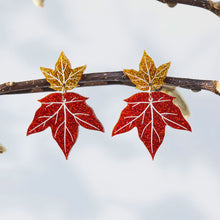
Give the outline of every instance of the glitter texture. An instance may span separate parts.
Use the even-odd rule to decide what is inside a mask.
[[[36,112],[34,118],[27,131],[27,135],[40,132],[44,130],[49,127],[51,127],[53,137],[56,141],[62,150],[67,160],[70,151],[72,147],[76,141],[78,134],[78,129],[79,125],[80,125],[87,129],[96,130],[104,132],[104,129],[102,125],[96,117],[91,107],[89,107],[86,103],[87,98],[75,93],[63,93],[65,94],[58,93],[54,93],[47,96],[40,100],[41,106]]]
[[[181,112],[177,106],[172,103],[174,97],[168,95],[160,92],[152,92],[151,97],[149,93],[145,92],[141,92],[143,93],[138,93],[125,100],[128,104],[125,108],[121,113],[120,117],[112,132],[112,136],[130,131],[132,128],[137,127],[138,132],[140,140],[143,142],[153,158],[154,158],[155,154],[162,143],[164,138],[166,125],[172,126],[172,128],[191,131],[191,128],[187,121],[184,118]]]
[[[62,51],[57,62],[55,66],[55,70],[54,70],[47,68],[42,67],[40,68],[46,79],[50,84],[50,88],[51,88],[58,91],[65,91],[70,90],[78,86],[78,84],[77,84],[81,78],[83,73],[86,68],[86,65],[72,69],[71,70],[71,65],[69,60],[68,59],[65,55],[63,51]]]
[[[124,69],[123,71],[130,79],[136,86],[137,89],[145,91],[148,90],[155,90],[160,88],[164,83],[165,82],[163,82],[166,77],[168,70],[170,66],[170,62],[162,65],[160,66],[156,69],[154,62],[150,56],[144,51],[144,52],[143,56],[139,65],[139,71],[138,71],[131,69]]]

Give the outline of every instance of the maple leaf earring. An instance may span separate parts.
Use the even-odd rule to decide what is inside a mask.
[[[123,101],[127,101],[127,106],[122,110],[120,117],[113,130],[112,136],[130,131],[132,128],[137,127],[139,137],[146,147],[150,153],[153,159],[158,149],[162,143],[164,138],[166,124],[174,128],[178,129],[191,131],[191,128],[187,121],[184,118],[180,110],[177,106],[172,103],[175,98],[162,92],[152,91],[160,89],[164,83],[170,64],[171,63],[167,63],[162,65],[156,68],[154,62],[148,54],[144,51],[143,56],[139,65],[139,71],[131,69],[124,69],[123,71],[130,79],[136,86],[136,88],[146,92],[138,93]]]
[[[62,92],[58,93],[54,93],[50,94],[43,98],[38,101],[41,102],[41,106],[36,112],[33,120],[28,128],[27,135],[40,132],[44,130],[49,127],[51,127],[53,137],[56,141],[65,155],[66,159],[68,159],[69,152],[75,143],[78,135],[78,130],[79,124],[85,128],[99,131],[104,132],[104,128],[100,122],[96,117],[91,107],[88,106],[85,102],[88,98],[82,96],[76,93],[70,92],[66,92],[78,86],[77,82],[78,83],[81,78],[86,66],[76,67],[78,68],[71,69],[71,65],[68,59],[62,51],[55,66],[55,70],[47,68],[40,68],[46,79],[50,84],[50,88]]]

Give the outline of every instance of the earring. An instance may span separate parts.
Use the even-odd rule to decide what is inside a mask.
[[[162,65],[156,68],[154,62],[148,54],[144,51],[143,56],[139,65],[139,71],[131,69],[124,69],[124,74],[128,76],[133,83],[135,84],[137,89],[144,91],[145,92],[138,93],[123,101],[127,101],[127,106],[122,111],[119,119],[112,132],[112,136],[130,131],[132,128],[137,127],[139,137],[146,147],[150,153],[153,159],[164,138],[165,132],[165,127],[168,125],[176,129],[186,130],[191,131],[191,128],[187,121],[184,118],[180,110],[177,106],[173,104],[174,97],[158,91],[154,91],[161,88],[164,83],[170,64],[170,62]]]
[[[67,160],[70,151],[76,141],[78,134],[78,129],[79,125],[85,128],[104,132],[104,129],[101,123],[97,118],[92,108],[87,105],[86,102],[87,98],[75,93],[68,91],[78,86],[77,82],[78,83],[81,78],[83,73],[87,65],[71,69],[71,63],[62,51],[57,62],[54,70],[47,68],[40,68],[46,79],[50,84],[50,88],[60,92],[50,94],[43,98],[39,100],[41,106],[36,112],[34,118],[29,127],[27,131],[27,135],[37,133],[42,131],[51,126],[52,135],[60,147],[64,154]]]

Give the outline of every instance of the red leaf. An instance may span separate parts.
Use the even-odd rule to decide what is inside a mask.
[[[62,150],[67,160],[70,151],[72,147],[76,141],[78,134],[78,129],[79,125],[80,125],[87,129],[96,130],[104,132],[104,129],[102,125],[96,117],[92,109],[87,105],[85,101],[87,98],[75,93],[65,93],[63,98],[61,93],[54,93],[47,96],[40,100],[42,105],[36,112],[33,120],[28,129],[27,134],[28,135],[35,133],[40,132],[46,129],[47,127],[51,127],[53,137],[56,141]]]
[[[179,129],[191,131],[191,127],[185,119],[177,106],[172,103],[174,97],[168,95],[160,92],[152,92],[151,99],[148,93],[142,92],[143,93],[138,93],[125,100],[128,104],[124,110],[121,113],[119,120],[113,129],[112,136],[129,131],[133,128],[137,126],[139,136],[142,141],[145,145],[151,154],[152,158],[154,158],[156,152],[160,146],[163,140],[165,134],[165,130],[166,124],[174,128]]]

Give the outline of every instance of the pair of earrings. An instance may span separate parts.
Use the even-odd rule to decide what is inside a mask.
[[[173,97],[161,92],[155,91],[163,86],[170,64],[170,63],[164,64],[157,68],[151,58],[150,58],[145,51],[139,66],[139,71],[131,69],[125,69],[124,72],[136,86],[136,88],[146,92],[138,93],[125,100],[128,104],[121,113],[120,117],[112,132],[112,136],[127,132],[136,127],[137,127],[139,137],[145,145],[153,158],[155,154],[162,142],[165,134],[165,128],[167,124],[173,128],[191,131],[191,127],[184,118],[179,108],[173,104]],[[93,110],[86,103],[87,98],[75,93],[67,91],[79,86],[78,85],[86,66],[83,66],[71,69],[71,65],[68,59],[62,51],[54,69],[44,68],[40,68],[46,79],[50,84],[50,88],[62,92],[50,94],[39,100],[41,106],[36,112],[33,120],[28,128],[27,135],[43,131],[47,128],[51,127],[53,137],[59,145],[67,160],[70,151],[76,141],[78,134],[78,129],[79,125],[89,129],[104,132],[103,126],[96,116]]]

